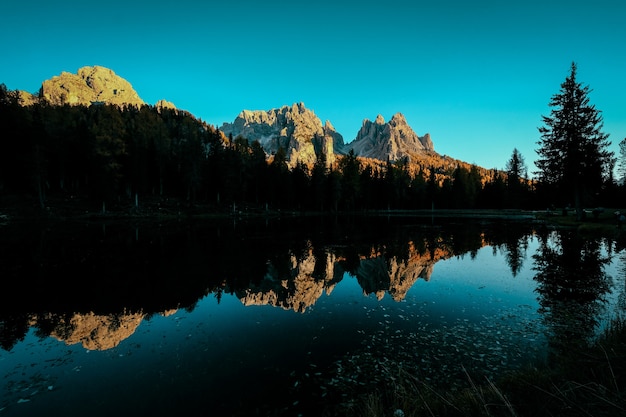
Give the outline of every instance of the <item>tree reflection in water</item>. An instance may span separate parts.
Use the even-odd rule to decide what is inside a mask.
[[[565,353],[569,350],[588,343],[597,332],[600,316],[604,309],[607,295],[611,290],[612,281],[603,268],[610,262],[610,257],[602,254],[603,240],[595,238],[583,238],[575,232],[562,231],[538,233],[540,245],[533,257],[534,263],[533,269],[537,272],[535,278],[538,284],[536,290],[539,296],[540,310],[549,331],[549,341],[554,354]]]
[[[467,381],[458,364],[479,375],[496,376],[545,350],[544,324],[554,353],[587,341],[597,329],[612,283],[604,267],[618,252],[623,257],[624,243],[583,239],[566,232],[535,231],[536,224],[468,219],[421,219],[392,217],[288,218],[258,222],[242,220],[212,223],[184,223],[139,226],[87,224],[7,229],[0,237],[0,271],[6,290],[0,292],[0,355],[16,357],[16,353],[39,349],[35,344],[22,343],[31,331],[45,344],[50,337],[103,354],[84,355],[77,349],[70,360],[77,362],[100,358],[99,370],[120,364],[129,351],[135,353],[126,365],[158,372],[164,398],[167,392],[185,392],[191,414],[207,403],[205,396],[188,395],[186,390],[210,386],[214,400],[230,410],[232,387],[222,380],[273,370],[275,390],[269,382],[253,389],[260,402],[270,409],[269,396],[289,404],[313,404],[347,392],[374,390],[378,385],[392,382],[399,367],[427,379],[432,386],[451,387],[451,381]],[[69,374],[63,353],[60,367],[52,369],[43,362],[27,369],[60,378]],[[162,356],[180,358],[170,366],[167,360],[154,369],[152,360]],[[140,382],[148,396],[154,387],[150,377]],[[57,383],[36,381],[42,392],[56,396],[45,388]],[[22,391],[15,389],[10,400],[18,401]],[[258,360],[264,354],[277,360]],[[626,304],[622,286],[621,305]]]

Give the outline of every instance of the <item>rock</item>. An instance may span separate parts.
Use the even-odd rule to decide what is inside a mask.
[[[171,102],[161,99],[155,104],[155,106],[158,110],[165,109],[171,109],[175,110],[176,108],[176,106]]]
[[[115,74],[112,70],[100,66],[86,67],[79,68],[77,74],[63,72],[59,75],[43,82],[40,92],[39,97],[53,105],[62,105],[67,104],[88,106],[92,104],[103,103],[122,105],[123,104],[140,105],[145,104],[135,91],[129,82]]]
[[[337,133],[329,122],[323,126],[321,121],[314,112],[306,108],[303,102],[266,111],[258,110],[243,110],[232,123],[224,123],[219,129],[227,136],[232,135],[233,138],[240,136],[246,138],[249,142],[258,141],[267,154],[275,154],[279,147],[285,149],[290,167],[294,167],[300,162],[310,165],[315,163],[320,152],[325,153],[328,164],[333,164],[335,155],[335,144],[343,145],[343,137]]]
[[[423,137],[419,137],[407,123],[405,117],[400,113],[395,113],[387,124],[380,113],[372,123],[369,119],[364,119],[362,126],[353,142],[349,143],[344,148],[346,152],[353,150],[355,155],[374,159],[395,161],[404,158],[410,158],[421,154],[434,153],[434,147],[429,133]]]

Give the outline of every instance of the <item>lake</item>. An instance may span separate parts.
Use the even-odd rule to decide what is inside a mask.
[[[451,390],[468,386],[469,377],[478,384],[539,360],[547,360],[574,345],[589,342],[625,307],[626,248],[611,238],[580,239],[575,233],[555,230],[533,222],[398,216],[340,216],[259,219],[195,220],[154,223],[135,221],[101,221],[6,224],[0,226],[1,295],[0,326],[0,416],[48,415],[79,416],[143,415],[240,416],[261,415],[318,415],[328,404],[349,404],[359,393],[375,391],[379,385],[393,383],[399,372],[406,372],[437,390]]]

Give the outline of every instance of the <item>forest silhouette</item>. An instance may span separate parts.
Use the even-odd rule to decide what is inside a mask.
[[[522,156],[515,148],[510,161],[503,161],[508,170],[492,170],[485,176],[485,169],[472,165],[449,167],[416,165],[408,160],[384,161],[374,164],[352,154],[338,155],[334,164],[327,163],[326,155],[320,153],[314,166],[300,164],[288,169],[285,150],[281,148],[273,155],[266,155],[258,142],[241,137],[226,137],[217,129],[185,111],[148,105],[132,105],[122,106],[99,103],[88,106],[69,105],[55,106],[40,102],[27,106],[20,105],[19,94],[0,85],[0,124],[3,130],[4,149],[0,156],[0,186],[5,207],[31,207],[35,213],[56,207],[96,211],[137,211],[141,209],[164,213],[196,209],[206,212],[262,212],[281,210],[327,212],[382,210],[511,208],[518,209],[544,209],[551,206],[566,207],[572,200],[560,186],[527,178]],[[614,208],[625,190],[610,177],[599,190],[585,196],[585,207],[605,206]]]

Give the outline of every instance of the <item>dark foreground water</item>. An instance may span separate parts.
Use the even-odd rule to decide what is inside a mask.
[[[130,223],[63,223],[0,226],[0,303],[0,416],[38,416],[185,415],[189,416],[318,415],[330,404],[349,404],[359,393],[372,392],[406,372],[437,390],[468,386],[468,377],[480,383],[539,359],[547,359],[572,345],[592,340],[613,316],[625,310],[626,249],[612,238],[582,240],[574,234],[551,230],[540,225],[510,222],[396,217],[343,218],[339,217],[212,222]]]

